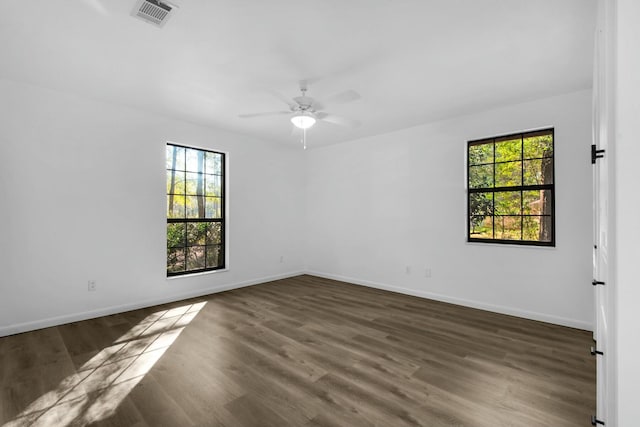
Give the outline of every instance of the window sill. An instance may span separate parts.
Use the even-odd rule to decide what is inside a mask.
[[[188,273],[183,275],[179,275],[171,276],[166,277],[167,280],[172,280],[189,278],[206,275],[227,272],[229,271],[229,268],[223,268],[225,269],[221,269],[201,272],[193,273]]]
[[[557,249],[557,243],[556,246],[540,245],[517,244],[513,243],[483,242],[470,242],[465,239],[465,244],[472,246],[497,247],[513,248],[516,247],[521,248],[549,250],[553,250]]]

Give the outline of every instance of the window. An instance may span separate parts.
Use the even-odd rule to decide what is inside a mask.
[[[554,129],[541,130],[467,142],[468,241],[548,246],[555,246],[554,181]]]
[[[167,276],[172,276],[225,268],[225,154],[217,152],[186,147],[167,143],[166,152],[167,224]]]

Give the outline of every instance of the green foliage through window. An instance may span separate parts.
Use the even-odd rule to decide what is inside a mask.
[[[467,148],[468,228],[468,241],[525,244],[534,245],[555,246],[554,187],[554,132],[552,128],[538,131],[529,132],[468,142]]]
[[[225,229],[224,212],[224,178],[224,154],[216,152],[170,144],[166,145],[167,227],[167,275],[169,276],[220,269],[225,267],[224,244]]]

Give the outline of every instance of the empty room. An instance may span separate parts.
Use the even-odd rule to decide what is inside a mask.
[[[0,28],[0,426],[115,426],[334,427],[637,426],[640,421],[640,340],[637,221],[640,144],[640,28],[640,3],[635,0],[351,0],[74,0],[4,0]]]

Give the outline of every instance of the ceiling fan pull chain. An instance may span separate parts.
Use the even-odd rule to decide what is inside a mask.
[[[303,149],[305,150],[307,149],[306,142],[306,129],[303,129],[303,139],[302,137]]]

